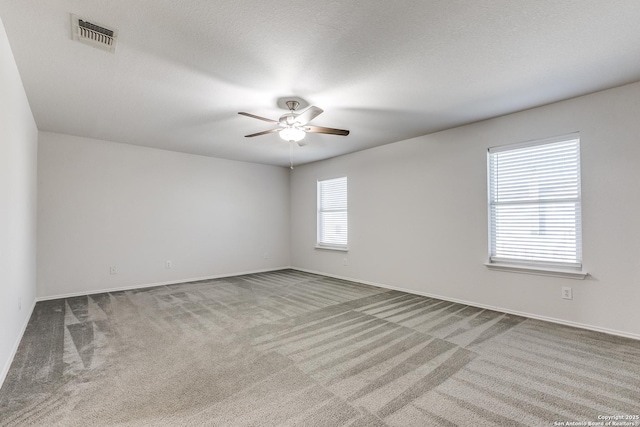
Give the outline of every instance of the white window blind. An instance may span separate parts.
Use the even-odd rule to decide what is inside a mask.
[[[489,182],[490,262],[501,262],[530,263],[554,266],[581,267],[582,259],[581,244],[580,142],[577,133],[568,136],[512,146],[491,148],[488,155]]]
[[[347,200],[347,177],[343,177],[334,179],[318,181],[318,246],[323,246],[339,248],[346,248],[348,241],[348,223]]]

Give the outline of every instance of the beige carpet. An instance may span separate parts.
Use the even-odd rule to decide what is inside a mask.
[[[640,415],[640,342],[350,282],[287,270],[269,273],[65,299],[38,303],[0,395],[0,425],[5,426],[519,426],[547,426],[570,421],[597,422],[601,416]]]

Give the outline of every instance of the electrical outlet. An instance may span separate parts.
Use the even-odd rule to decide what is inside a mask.
[[[165,268],[167,269],[171,269],[172,267],[172,262],[168,260],[166,261],[165,262]]]
[[[269,252],[264,252],[263,257],[263,259],[269,259]]]
[[[346,266],[348,265],[348,260],[347,258],[343,258],[343,265]]]
[[[109,271],[111,275],[113,275],[117,274],[117,269],[115,265],[114,266],[110,266]]]
[[[563,299],[572,300],[572,288],[570,287],[562,287],[562,297]]]

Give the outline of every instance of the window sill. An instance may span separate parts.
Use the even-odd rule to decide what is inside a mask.
[[[517,273],[540,275],[573,279],[584,280],[588,273],[582,270],[576,270],[568,268],[565,269],[561,268],[556,268],[533,266],[518,264],[492,263],[488,262],[484,264],[488,269],[498,271],[505,271]]]
[[[336,251],[344,252],[348,252],[348,248],[346,247],[339,247],[329,246],[317,245],[316,244],[315,249],[325,250]]]

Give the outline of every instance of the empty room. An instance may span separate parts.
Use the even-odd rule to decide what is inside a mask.
[[[0,426],[640,426],[640,2],[636,0],[460,0],[317,2],[204,1],[0,0]]]

